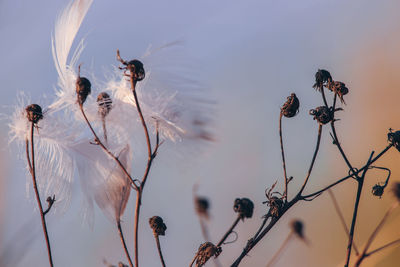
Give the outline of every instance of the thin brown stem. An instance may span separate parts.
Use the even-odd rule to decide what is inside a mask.
[[[359,204],[365,177],[367,171],[371,163],[372,155],[373,157],[374,152],[372,152],[366,164],[366,168],[364,170],[362,174],[362,176],[357,179],[358,185],[356,199],[354,207],[353,216],[349,234],[349,239],[347,247],[347,251],[345,267],[348,267],[351,255],[351,252],[354,235],[355,227],[358,211]]]
[[[312,159],[307,175],[305,180],[298,194],[300,197],[302,193],[306,186],[312,171],[315,161],[317,155],[319,150],[322,133],[322,129],[323,125],[321,124],[319,124],[318,130],[318,134],[316,146],[314,154],[312,158]]]
[[[287,202],[288,196],[288,181],[286,169],[285,155],[284,150],[282,132],[282,119],[283,115],[281,111],[279,121],[279,128],[280,144],[281,148],[282,162],[284,175],[285,191],[284,195],[285,199],[285,202]]]
[[[139,262],[138,255],[138,236],[139,230],[138,232],[139,224],[139,220],[141,201],[141,186],[138,192],[137,191],[135,208],[134,225],[134,243],[135,261],[135,266],[138,266]]]
[[[339,217],[344,230],[348,238],[349,238],[349,230],[347,226],[342,212],[336,199],[331,189],[327,190],[334,206],[335,210]],[[356,253],[356,255],[359,255],[359,252],[355,243],[353,241],[353,247]]]
[[[81,112],[87,124],[95,138],[95,143],[101,147],[110,157],[114,159],[125,174],[130,180],[130,181],[132,185],[135,189],[137,192],[139,189],[139,188],[136,184],[134,179],[132,177],[128,172],[119,159],[110,151],[109,151],[107,147],[103,144],[93,128],[84,111],[83,106],[84,105],[79,105]]]
[[[157,244],[157,248],[159,255],[162,266],[164,267],[166,266],[165,263],[162,253],[159,239],[159,235],[157,234],[155,234],[156,244]]]
[[[396,201],[388,210],[383,217],[380,222],[375,229],[368,239],[364,248],[355,265],[355,267],[358,267],[364,259],[368,249],[372,243],[378,233],[382,228],[384,224],[387,220],[389,216],[393,211],[394,209],[398,207],[399,203],[399,202]]]
[[[398,243],[400,243],[400,239],[396,239],[398,240],[395,240],[374,250],[370,251],[372,252],[366,253],[365,257],[371,256],[371,255],[376,253],[384,249],[394,245]]]
[[[117,220],[117,226],[119,233],[122,245],[126,255],[130,267],[133,267],[133,264],[127,247],[126,244],[122,229],[120,220]]]
[[[328,107],[328,105],[324,91],[324,87],[322,86],[321,85],[320,89],[322,96],[323,101],[325,106]]]
[[[267,267],[271,267],[282,253],[287,246],[287,245],[291,239],[293,235],[293,231],[291,231],[286,238],[279,249],[278,250],[273,256],[269,262],[268,261]]]
[[[339,150],[342,156],[348,167],[351,171],[351,173],[352,173],[357,176],[357,172],[354,169],[352,165],[348,159],[344,151],[341,146],[340,142],[337,136],[335,125],[335,121],[334,118],[331,122],[331,128],[334,139],[334,142],[337,147]]]
[[[31,136],[30,140],[31,146],[31,162],[29,162],[30,160],[28,150],[29,150],[28,145],[29,142],[26,142],[27,148],[26,147],[27,155],[27,159],[29,163],[30,167],[30,171],[32,176],[33,184],[34,189],[37,202],[39,209],[41,220],[43,231],[45,238],[47,248],[49,264],[52,267],[54,266],[52,256],[50,242],[48,234],[45,216],[39,194],[36,177],[35,163],[34,142],[34,128],[35,126],[33,122],[31,124],[31,132],[30,130]]]
[[[221,239],[216,246],[219,247],[220,247],[232,232],[233,230],[236,226],[240,220],[241,218],[239,215],[235,220],[234,222],[228,230]]]
[[[103,115],[102,120],[102,125],[104,138],[106,145],[108,142],[108,138],[107,134],[106,121],[105,117]]]

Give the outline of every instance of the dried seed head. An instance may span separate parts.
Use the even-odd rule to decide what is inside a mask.
[[[244,218],[251,218],[253,214],[254,206],[253,202],[250,199],[246,198],[239,198],[235,199],[233,208],[236,213],[238,213],[242,220],[244,220]]]
[[[280,216],[283,206],[284,203],[282,199],[278,197],[274,196],[273,197],[272,196],[268,202],[268,204],[270,208],[269,212],[271,216],[271,217],[275,217],[275,218]]]
[[[399,151],[400,151],[400,131],[393,132],[392,129],[389,129],[388,137],[388,141]]]
[[[149,223],[154,235],[165,235],[165,232],[167,228],[165,224],[164,223],[162,218],[158,216],[154,216],[149,219]]]
[[[334,111],[331,109],[325,106],[320,106],[315,109],[310,110],[309,114],[313,116],[314,116],[314,121],[315,119],[321,124],[326,124],[333,120],[334,115]]]
[[[385,187],[379,184],[377,184],[373,186],[372,189],[372,194],[375,196],[379,196],[377,197],[381,198],[384,192]]]
[[[201,244],[198,250],[196,260],[196,266],[199,267],[203,266],[209,259],[213,256],[217,257],[221,252],[222,251],[220,247],[216,247],[213,243],[209,242],[204,242],[206,243]]]
[[[320,69],[316,72],[315,77],[315,83],[313,86],[316,90],[320,90],[323,86],[326,83],[330,83],[332,80],[332,78],[329,72],[323,69]]]
[[[97,102],[99,107],[98,111],[101,116],[102,117],[104,118],[109,113],[112,108],[112,101],[110,97],[106,92],[101,92],[97,97]]]
[[[394,194],[399,202],[400,202],[400,182],[396,182],[393,186],[393,190],[392,188]]]
[[[27,119],[31,122],[36,123],[43,118],[42,108],[39,105],[35,104],[31,104],[26,107],[25,110],[27,114]]]
[[[131,72],[131,76],[133,73],[133,77],[135,81],[140,81],[144,79],[145,77],[145,73],[144,66],[142,62],[136,59],[129,61],[127,65],[127,69]]]
[[[293,232],[301,239],[304,239],[304,225],[302,221],[298,220],[293,220],[290,224],[291,227]]]
[[[87,78],[79,76],[76,81],[76,85],[77,101],[79,105],[83,105],[83,104],[86,100],[87,96],[91,93],[91,84],[89,80]]]
[[[334,81],[334,82],[329,83],[328,89],[336,93],[339,97],[342,103],[345,103],[343,97],[345,95],[349,92],[349,90],[345,85],[343,82],[338,81]]]
[[[287,100],[284,104],[281,109],[281,112],[284,116],[289,118],[294,116],[298,113],[299,109],[299,101],[295,93],[292,93],[288,98],[287,96]]]
[[[204,216],[202,217],[208,218],[209,216],[208,210],[210,205],[208,199],[203,197],[196,197],[195,202],[195,207],[196,211],[199,216]]]

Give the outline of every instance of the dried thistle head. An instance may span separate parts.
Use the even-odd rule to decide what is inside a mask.
[[[303,222],[297,219],[292,221],[291,221],[290,225],[292,230],[300,239],[304,239],[304,226]]]
[[[76,85],[77,101],[79,105],[83,105],[83,104],[86,100],[86,99],[91,92],[91,84],[89,80],[87,78],[78,76],[77,80],[76,81]]]
[[[197,213],[200,217],[204,217],[208,219],[209,218],[209,214],[208,212],[210,205],[208,199],[204,197],[199,197],[198,195],[195,199],[195,208]]]
[[[196,258],[196,266],[199,267],[203,266],[209,259],[213,256],[217,257],[221,252],[222,251],[220,247],[216,247],[213,243],[209,242],[204,242],[206,243],[201,244],[198,250]]]
[[[98,109],[99,107],[98,111],[101,117],[103,117],[103,118],[108,115],[108,114],[112,108],[112,101],[110,97],[106,92],[101,92],[97,97]]]
[[[332,109],[325,106],[320,106],[315,109],[311,109],[309,113],[311,115],[315,117],[313,119],[318,121],[321,124],[326,124],[330,122],[331,122],[334,117],[334,112]]]
[[[392,189],[395,196],[400,203],[400,182],[396,182],[393,186],[393,188]]]
[[[287,101],[285,102],[281,108],[281,112],[284,116],[289,118],[292,117],[293,117],[298,113],[300,104],[298,99],[295,93],[292,93],[288,98],[287,96]]]
[[[331,74],[326,70],[322,69],[320,69],[316,72],[315,77],[315,84],[312,86],[317,90],[321,90],[322,87],[327,84],[331,82],[332,80]]]
[[[42,109],[39,105],[35,104],[30,104],[32,105],[28,105],[25,109],[27,117],[27,119],[31,122],[35,124],[39,122],[38,121],[42,119],[43,117]]]
[[[375,196],[379,196],[377,197],[381,198],[384,192],[385,186],[379,184],[375,184],[372,188],[372,194]]]
[[[400,131],[393,132],[392,129],[389,129],[388,138],[389,143],[391,143],[399,152],[400,150]]]
[[[250,199],[246,198],[239,198],[235,199],[233,208],[236,213],[238,213],[242,220],[244,220],[244,218],[251,218],[253,214],[254,206],[253,202]]]
[[[343,82],[337,81],[333,81],[328,84],[328,89],[336,93],[339,97],[342,103],[345,103],[343,96],[347,94],[349,91],[349,90],[345,85]]]
[[[165,232],[167,228],[165,224],[164,223],[162,218],[158,216],[154,216],[149,219],[149,223],[154,235],[165,235]]]

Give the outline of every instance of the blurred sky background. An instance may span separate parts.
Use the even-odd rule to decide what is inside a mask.
[[[282,177],[278,129],[279,109],[291,92],[296,92],[301,102],[299,115],[284,122],[284,135],[289,176],[294,176],[291,192],[302,183],[314,150],[318,124],[307,114],[310,109],[322,104],[320,96],[312,87],[316,70],[322,67],[330,71],[334,79],[345,82],[351,92],[345,97],[347,104],[338,116],[337,130],[343,146],[354,165],[361,166],[367,159],[371,150],[378,152],[385,147],[388,128],[400,129],[400,86],[399,82],[400,62],[400,2],[395,0],[369,1],[266,1],[215,1],[211,0],[193,1],[176,0],[162,1],[94,1],[75,40],[86,38],[86,47],[79,60],[98,77],[112,65],[116,65],[115,52],[118,47],[123,56],[140,57],[149,45],[158,46],[177,40],[183,41],[185,58],[194,60],[199,81],[208,85],[211,97],[216,101],[215,122],[216,142],[199,152],[191,151],[190,156],[175,156],[175,145],[162,146],[145,189],[141,216],[140,247],[142,266],[160,266],[154,239],[147,219],[155,214],[163,217],[168,227],[166,236],[160,238],[167,266],[188,266],[202,240],[201,231],[192,204],[192,187],[196,182],[199,186],[199,194],[210,198],[212,216],[209,226],[214,243],[220,238],[236,217],[232,209],[235,197],[248,197],[255,202],[255,213],[252,219],[238,225],[239,240],[225,247],[220,259],[226,267],[238,256],[250,235],[254,233],[266,211],[264,190]],[[1,113],[11,115],[18,91],[28,92],[33,101],[39,101],[45,93],[51,99],[57,76],[51,53],[51,37],[56,17],[69,1],[40,1],[0,0],[0,49]],[[25,160],[13,144],[9,148],[7,120],[1,120],[0,237],[0,266],[47,266],[47,256],[34,196],[26,198]],[[287,235],[291,218],[299,218],[305,221],[305,232],[311,243],[309,247],[294,239],[275,266],[340,266],[344,258],[347,239],[327,194],[312,202],[300,203],[291,210],[259,245],[242,262],[242,266],[265,266]],[[97,209],[93,230],[84,224],[79,213],[79,190],[75,190],[71,207],[63,216],[48,214],[48,227],[56,266],[102,266],[103,258],[115,264],[125,259],[115,226]],[[385,173],[369,171],[360,206],[355,242],[360,248],[394,199],[388,191],[381,200],[370,194],[373,184],[384,181]],[[344,162],[333,145],[327,127],[324,131],[320,153],[307,191],[311,192],[347,174]],[[348,221],[350,221],[356,187],[355,182],[347,181],[334,191]],[[391,249],[366,259],[364,266],[390,267],[399,265],[400,249]],[[398,210],[374,243],[373,248],[400,237]],[[376,164],[392,168],[392,182],[399,179],[400,153],[393,149]],[[133,196],[125,212],[123,225],[130,250],[133,256],[133,217],[134,201]],[[145,164],[144,159],[135,164],[140,174]]]

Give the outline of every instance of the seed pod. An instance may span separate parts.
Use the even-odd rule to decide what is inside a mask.
[[[328,89],[336,93],[339,97],[342,103],[345,103],[343,97],[345,95],[349,92],[349,90],[345,85],[343,82],[338,81],[334,81],[334,82],[329,83]]]
[[[334,113],[331,109],[325,106],[321,106],[314,109],[310,110],[309,114],[314,116],[314,121],[315,119],[321,124],[326,124],[333,120]]]
[[[246,198],[236,198],[234,202],[234,206],[233,208],[236,213],[238,213],[242,220],[244,220],[244,218],[251,218],[253,214],[254,206],[253,202],[250,199]]]
[[[196,197],[195,202],[195,207],[196,211],[199,216],[202,216],[206,218],[209,218],[209,215],[208,210],[210,205],[208,199],[203,197]]]
[[[79,105],[83,105],[83,104],[86,100],[87,96],[91,93],[91,84],[89,80],[87,78],[79,76],[76,81],[76,85],[77,101]]]
[[[101,117],[103,118],[108,115],[108,114],[112,108],[112,101],[110,97],[106,92],[102,92],[97,96],[97,100],[98,106],[99,107],[98,111]]]
[[[26,107],[25,110],[27,114],[27,119],[31,122],[36,123],[43,118],[42,108],[39,105],[35,104],[31,104]]]
[[[328,83],[332,81],[332,78],[329,72],[323,69],[320,69],[316,72],[315,77],[315,83],[313,86],[316,90],[320,90],[324,85],[326,83]]]
[[[372,189],[372,194],[375,196],[379,196],[377,197],[381,198],[384,192],[385,187],[381,185],[377,184],[373,186]]]
[[[165,232],[167,228],[165,224],[164,223],[162,218],[158,216],[154,216],[149,219],[149,223],[154,235],[165,235]]]
[[[388,138],[389,143],[391,143],[399,152],[400,150],[400,131],[393,132],[392,129],[389,129]]]
[[[304,225],[302,221],[298,220],[293,220],[290,224],[291,227],[293,232],[301,239],[304,239]]]
[[[287,96],[287,101],[285,102],[281,108],[281,112],[284,116],[289,118],[292,117],[293,117],[298,113],[299,109],[299,101],[295,93],[292,93],[288,98]]]
[[[127,69],[129,69],[135,81],[140,81],[144,79],[145,77],[145,73],[144,66],[142,62],[136,59],[135,59],[128,62]]]
[[[212,256],[217,256],[221,253],[221,249],[220,247],[216,247],[213,243],[209,242],[204,242],[206,243],[201,244],[198,250],[196,260],[196,267],[200,267],[204,265]]]

